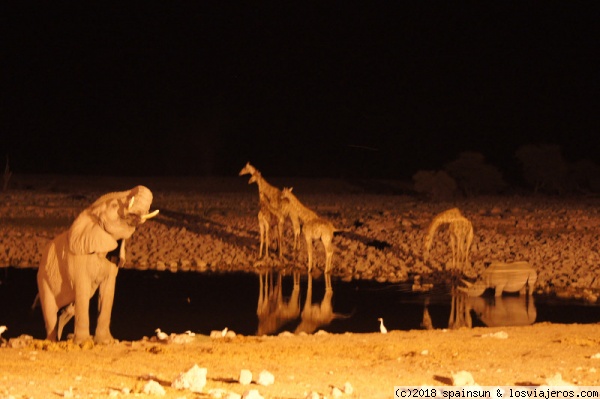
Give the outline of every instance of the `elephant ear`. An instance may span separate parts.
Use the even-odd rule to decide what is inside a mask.
[[[98,224],[99,221],[97,217],[85,211],[75,220],[69,231],[68,238],[69,248],[71,252],[80,255],[95,253],[106,253],[116,249],[118,245],[117,241]]]

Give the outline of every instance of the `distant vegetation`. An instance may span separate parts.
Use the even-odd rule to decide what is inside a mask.
[[[544,144],[530,144],[519,147],[514,154],[521,167],[521,175],[524,185],[535,193],[554,194],[585,193],[600,193],[600,166],[590,160],[580,160],[570,164],[563,158],[560,146]],[[447,199],[460,195],[469,197],[480,195],[504,193],[509,190],[509,186],[505,181],[501,171],[493,165],[487,163],[483,154],[476,152],[464,152],[459,154],[457,159],[444,165],[442,170],[430,171],[419,171],[413,175],[414,188],[416,192],[427,196],[433,199]]]

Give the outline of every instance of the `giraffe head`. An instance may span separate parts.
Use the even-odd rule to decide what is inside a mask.
[[[255,183],[260,175],[260,172],[253,166],[248,162],[247,163],[244,167],[243,167],[239,173],[239,176],[250,174],[251,178],[249,179],[248,184]]]
[[[293,193],[292,194],[293,187],[284,187],[281,192],[281,199],[286,200],[295,199],[295,197]]]

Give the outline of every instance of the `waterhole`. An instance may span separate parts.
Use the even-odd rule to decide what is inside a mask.
[[[157,328],[169,333],[180,333],[188,330],[207,335],[213,330],[229,329],[244,335],[278,334],[283,331],[312,333],[322,329],[332,333],[366,333],[379,331],[378,318],[382,317],[388,330],[409,330],[413,329],[519,325],[527,325],[541,322],[564,323],[595,323],[600,321],[600,307],[573,300],[561,300],[546,296],[513,296],[468,298],[464,296],[451,295],[450,289],[439,287],[427,292],[413,292],[409,284],[384,284],[371,281],[358,281],[344,282],[338,279],[310,278],[306,274],[296,273],[281,274],[275,271],[255,274],[247,273],[199,273],[140,271],[124,269],[119,272],[111,323],[111,330],[115,338],[122,340],[138,340],[145,336],[152,336]],[[18,269],[10,267],[0,269],[0,324],[9,328],[2,336],[6,338],[27,334],[40,339],[45,337],[43,318],[40,306],[31,309],[37,290],[35,269]],[[91,307],[91,324],[94,329],[96,303],[94,297]],[[64,328],[67,334],[73,331],[73,320]]]

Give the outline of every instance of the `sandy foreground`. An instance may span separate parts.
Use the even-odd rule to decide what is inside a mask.
[[[599,385],[600,337],[597,324],[567,325],[541,323],[523,327],[463,328],[452,330],[391,331],[387,334],[329,334],[262,336],[214,338],[198,334],[188,343],[160,343],[152,339],[79,348],[68,341],[57,344],[15,337],[0,349],[0,398],[105,397],[156,397],[142,392],[150,380],[156,381],[168,398],[224,397],[256,389],[265,398],[344,397],[355,398],[390,398],[395,385],[431,385],[448,387],[460,380],[458,372],[467,371],[477,385]],[[599,198],[550,199],[514,197],[430,203],[399,193],[400,187],[389,182],[369,185],[345,182],[302,181],[293,181],[295,195],[345,231],[335,238],[334,277],[404,282],[418,275],[431,282],[449,261],[446,231],[441,231],[433,249],[431,262],[422,261],[422,243],[428,224],[437,213],[457,205],[473,223],[476,235],[471,258],[474,276],[491,261],[529,260],[538,270],[537,292],[568,293],[594,303],[600,282],[595,279],[600,262],[598,252]],[[51,238],[68,227],[76,215],[103,193],[130,188],[137,184],[147,185],[155,194],[153,208],[161,208],[160,216],[140,227],[131,241],[129,268],[202,271],[253,270],[258,266],[282,266],[273,253],[268,261],[257,264],[258,239],[256,186],[247,186],[246,178],[203,181],[131,179],[97,179],[93,188],[76,179],[22,178],[20,188],[0,196],[0,264],[22,267],[37,267],[41,250]],[[171,387],[178,375],[196,365],[207,370],[207,383],[200,394]],[[291,232],[286,232],[285,267],[305,268],[306,259],[302,246],[297,254],[291,251]],[[274,384],[266,386],[255,383],[264,369],[274,376]],[[254,382],[247,386],[238,382],[242,368],[252,372]],[[317,245],[318,267],[323,267],[322,250]],[[283,179],[272,182],[280,187],[289,183]]]

